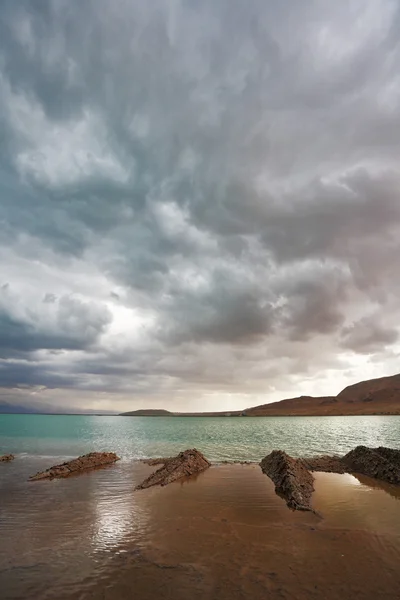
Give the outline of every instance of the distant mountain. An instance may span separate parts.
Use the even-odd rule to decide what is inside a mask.
[[[131,411],[119,414],[122,416],[152,416],[156,417],[161,416],[180,417],[213,416],[240,416],[242,411],[220,412],[196,413],[183,413],[171,412],[167,410],[159,409],[138,409],[140,410]]]
[[[248,408],[242,411],[230,411],[195,413],[177,413],[162,409],[143,409],[121,413],[121,416],[131,416],[194,417],[201,416],[205,417],[220,416],[301,416],[358,415],[372,415],[377,414],[400,415],[400,374],[364,381],[348,386],[336,396],[327,396],[321,397],[303,396],[287,399],[281,401]],[[0,414],[72,414],[90,414],[95,415],[106,414],[110,415],[115,413],[103,411],[99,412],[94,410],[80,411],[56,410],[43,406],[34,408],[2,402],[0,406]]]
[[[315,414],[316,410],[324,414],[328,411],[332,410],[332,406],[336,404],[336,398],[332,396],[322,397],[301,396],[272,403],[249,408],[244,411],[243,410],[244,416],[263,416],[306,415]]]
[[[385,403],[398,408],[400,403],[400,374],[369,380],[348,386],[337,396],[338,402],[351,403],[357,403],[359,402],[368,403],[372,402],[377,403]]]
[[[121,413],[120,416],[155,416],[153,417],[162,416],[174,416],[174,414],[167,410],[161,409],[140,409],[138,410]]]
[[[400,374],[364,381],[347,387],[336,396],[327,396],[321,397],[303,396],[287,399],[281,401],[249,408],[242,411],[195,413],[175,413],[161,409],[143,409],[121,414],[125,416],[205,416],[318,416],[351,415],[372,415],[377,414],[400,415]]]
[[[291,415],[305,416],[342,415],[362,415],[387,414],[400,415],[400,374],[397,375],[364,381],[347,387],[335,397],[315,397],[303,396],[250,408],[243,411],[247,416],[268,416]]]

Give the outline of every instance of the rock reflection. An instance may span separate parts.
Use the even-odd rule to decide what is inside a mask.
[[[400,500],[400,488],[391,484],[368,477],[364,475],[358,474],[354,474],[354,478],[359,482],[357,483],[375,490],[381,490],[388,494],[397,500]]]
[[[323,516],[322,527],[346,527],[353,530],[355,529],[395,534],[400,536],[400,521],[398,517],[399,506],[397,502],[400,490],[382,482],[360,475],[355,476],[347,474],[315,473],[315,491],[313,497],[314,508]]]

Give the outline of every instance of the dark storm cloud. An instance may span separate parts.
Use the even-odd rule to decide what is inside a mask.
[[[261,291],[254,286],[253,289],[246,288],[245,282],[241,285],[229,278],[224,280],[224,273],[218,273],[215,279],[219,276],[219,280],[213,281],[208,290],[176,295],[168,307],[164,307],[167,322],[172,324],[172,329],[165,327],[162,334],[170,342],[181,343],[185,341],[199,342],[208,341],[213,343],[240,344],[245,344],[264,337],[271,331],[273,314],[271,306],[263,299]]]
[[[111,320],[111,315],[106,307],[99,306],[94,303],[86,303],[68,296],[63,296],[57,301],[53,294],[45,294],[46,304],[55,305],[54,310],[45,310],[40,313],[30,309],[25,315],[12,315],[13,309],[11,302],[6,309],[8,297],[0,311],[0,353],[7,358],[7,353],[18,353],[31,352],[42,349],[47,350],[83,350],[89,347],[97,341],[99,336],[105,331]]]
[[[29,374],[15,375],[18,365],[11,361],[3,385],[12,382],[66,388],[129,392],[137,398],[160,389],[171,398],[189,388],[194,395],[219,384],[229,393],[262,390],[266,380],[293,387],[318,359],[321,369],[343,365],[341,354],[377,355],[396,342],[399,313],[395,299],[399,292],[396,257],[400,250],[400,213],[398,163],[400,151],[400,82],[399,5],[395,0],[320,3],[313,0],[193,2],[189,0],[109,2],[105,0],[19,2],[3,1],[0,12],[0,260],[13,297],[1,305],[0,340],[4,375],[8,358],[29,362]],[[385,323],[368,321],[377,306],[386,313]]]
[[[73,374],[69,373],[63,374],[55,373],[52,367],[47,370],[45,365],[40,366],[34,363],[18,362],[14,362],[10,361],[6,363],[0,360],[0,374],[1,384],[3,388],[15,388],[28,389],[34,387],[42,387],[51,389],[58,388],[72,388],[79,385],[79,379]]]
[[[346,297],[346,291],[349,283],[339,269],[333,269],[329,272],[325,272],[314,265],[303,274],[295,276],[283,288],[285,303],[282,309],[281,324],[283,330],[288,332],[291,339],[298,341],[308,339],[317,334],[328,334],[333,332],[344,322],[343,307]]]

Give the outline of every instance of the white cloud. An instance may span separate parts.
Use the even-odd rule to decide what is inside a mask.
[[[39,183],[55,188],[60,188],[93,178],[99,177],[121,183],[126,183],[131,175],[133,163],[129,169],[119,161],[116,155],[112,153],[109,136],[103,120],[93,111],[87,108],[80,117],[61,122],[54,122],[46,116],[42,107],[34,98],[13,91],[2,78],[1,83],[1,93],[9,122],[14,134],[16,147],[15,158],[16,165],[22,177],[31,178]]]

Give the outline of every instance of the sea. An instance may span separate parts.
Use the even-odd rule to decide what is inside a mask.
[[[326,528],[319,535],[328,537],[324,549],[334,552],[329,535],[339,527],[369,535],[366,559],[383,560],[395,589],[399,581],[396,566],[400,557],[400,489],[347,475],[317,474],[316,507],[324,517],[290,513],[283,500],[274,494],[274,486],[256,465],[224,464],[239,461],[258,461],[274,449],[283,449],[295,457],[321,454],[342,454],[359,444],[400,448],[400,416],[296,417],[147,417],[32,415],[0,415],[0,454],[14,453],[15,461],[0,464],[0,599],[5,600],[30,600],[105,598],[214,598],[200,590],[197,596],[191,592],[214,570],[214,543],[222,544],[220,571],[229,583],[240,575],[242,583],[252,581],[238,567],[244,553],[257,551],[260,573],[266,560],[270,561],[270,536],[279,536],[283,522],[289,551],[292,535],[310,536],[310,541],[298,543],[311,545],[315,528]],[[174,455],[184,449],[195,446],[217,467],[185,483],[135,493],[135,487],[152,469],[138,459]],[[30,482],[29,476],[63,461],[91,451],[114,451],[122,459],[109,467],[61,480]],[[177,557],[175,543],[185,544],[185,551]],[[124,572],[126,579],[115,585]],[[182,586],[187,579],[189,587],[186,591]],[[213,576],[214,586],[221,575]],[[189,561],[187,552],[195,553]]]
[[[32,458],[43,457],[51,461],[73,457],[93,451],[114,451],[124,460],[171,456],[187,448],[198,448],[211,462],[230,461],[259,461],[273,449],[281,449],[296,457],[320,454],[343,454],[358,445],[400,447],[400,416],[344,416],[322,417],[143,417],[52,415],[8,415],[0,415],[0,453],[12,453],[20,457]]]

